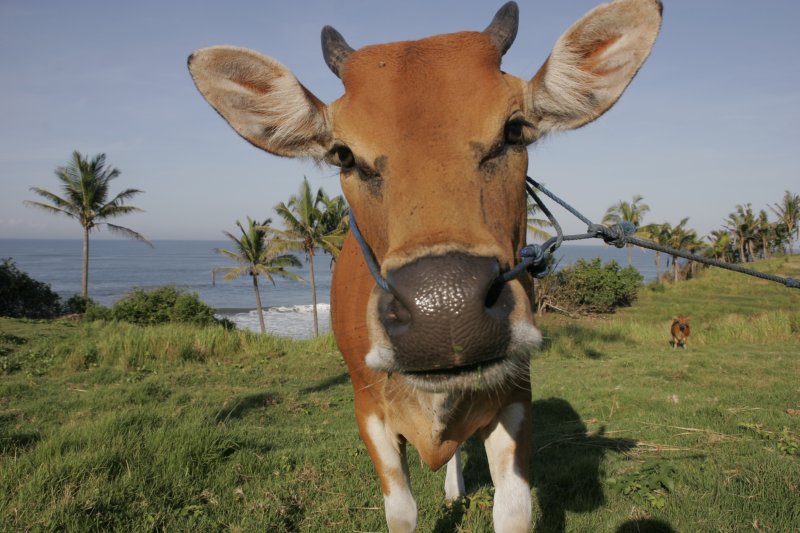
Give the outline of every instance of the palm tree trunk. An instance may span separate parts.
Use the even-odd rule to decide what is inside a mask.
[[[83,245],[83,255],[82,278],[82,289],[81,295],[84,302],[88,300],[88,277],[89,255],[89,228],[84,226]]]
[[[261,334],[265,334],[266,330],[265,327],[265,323],[263,315],[262,304],[257,279],[257,275],[252,275],[254,291],[255,293],[257,310],[259,321]]]
[[[628,244],[626,245],[627,249],[627,262],[629,267],[632,266],[632,252],[633,246],[632,244]]]
[[[673,280],[676,284],[679,280],[679,266],[677,262],[677,256],[673,256],[672,262],[673,274]]]
[[[314,253],[313,247],[308,253],[309,261],[309,270],[310,282],[312,294],[312,304],[314,331],[314,336],[318,336],[319,332],[318,327],[317,302],[314,269],[313,265]]]
[[[661,252],[657,251],[656,250],[655,263],[656,261],[657,273],[657,279],[656,281],[660,283],[661,279]]]

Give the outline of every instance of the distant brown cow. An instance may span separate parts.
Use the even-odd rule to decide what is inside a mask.
[[[679,345],[686,349],[688,338],[690,334],[689,317],[682,315],[678,315],[673,320],[671,327],[672,344],[673,348],[677,348]]]

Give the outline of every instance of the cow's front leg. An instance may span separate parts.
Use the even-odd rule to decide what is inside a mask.
[[[445,497],[447,501],[453,501],[466,495],[465,486],[463,478],[461,456],[461,446],[459,446],[454,455],[448,462],[446,467],[445,490]]]
[[[497,533],[513,533],[529,531],[531,519],[531,496],[528,476],[531,423],[529,402],[518,402],[509,405],[502,410],[492,425],[483,431],[484,442],[491,475],[495,488],[493,515],[494,526]]]
[[[375,415],[369,415],[364,418],[359,417],[359,429],[379,477],[384,498],[385,515],[388,527],[390,533],[401,533],[412,532],[416,529],[417,513],[416,503],[412,495],[406,455],[406,445],[398,436],[391,433],[380,418]]]

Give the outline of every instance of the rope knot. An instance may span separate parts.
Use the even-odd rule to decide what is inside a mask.
[[[524,262],[525,262],[527,271],[536,278],[541,278],[546,275],[549,267],[546,255],[543,247],[538,244],[531,244],[524,247],[520,250],[520,255]]]
[[[599,224],[590,224],[587,231],[603,239],[605,243],[613,245],[618,248],[622,248],[626,246],[630,237],[634,235],[636,228],[634,224],[629,221],[623,221],[610,227]]]

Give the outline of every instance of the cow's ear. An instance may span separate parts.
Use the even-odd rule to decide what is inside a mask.
[[[228,46],[216,46],[199,50],[189,57],[188,66],[197,88],[214,109],[243,137],[254,145],[276,155],[292,157],[309,157],[320,159],[326,154],[331,133],[325,105],[303,86],[289,70],[279,62],[250,50]]]
[[[528,114],[539,135],[552,131],[577,128],[597,118],[615,103],[650,53],[660,27],[662,7],[659,0],[618,0],[597,7],[585,15],[559,38],[550,56],[528,85]]]

